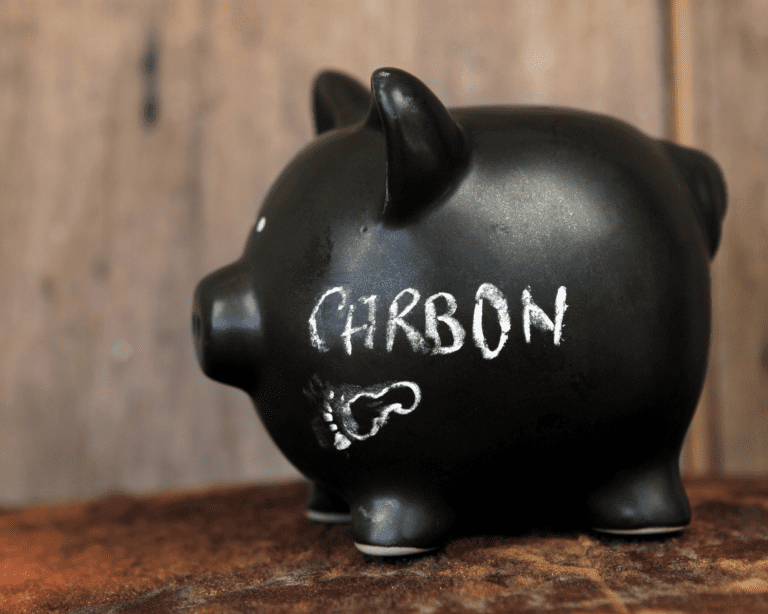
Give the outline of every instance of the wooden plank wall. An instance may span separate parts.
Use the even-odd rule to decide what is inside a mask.
[[[374,68],[393,64],[421,76],[447,104],[536,103],[574,106],[617,115],[657,137],[668,134],[666,4],[651,0],[433,1],[324,2],[74,1],[37,0],[0,3],[0,375],[0,504],[88,496],[115,489],[144,491],[240,481],[269,481],[297,476],[268,439],[245,395],[205,380],[194,361],[189,330],[191,293],[201,276],[237,257],[269,184],[292,155],[312,138],[308,91],[315,73],[326,67],[340,68],[366,82]],[[759,2],[739,2],[738,18],[722,2],[696,0],[696,143],[712,151],[725,167],[732,196],[728,230],[716,266],[716,343],[705,433],[691,468],[752,472],[767,471],[765,295],[768,290],[765,193],[767,20]],[[156,72],[147,71],[147,53],[155,51]],[[158,106],[146,109],[150,93]]]
[[[721,246],[713,268],[713,296],[714,318],[713,345],[703,413],[699,416],[701,440],[694,468],[700,472],[761,473],[768,471],[768,195],[765,188],[768,183],[768,3],[764,0],[694,0],[691,7],[692,73],[692,138],[695,145],[710,152],[720,163],[728,182],[729,206]]]

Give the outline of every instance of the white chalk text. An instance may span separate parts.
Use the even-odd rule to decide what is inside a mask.
[[[428,297],[423,303],[424,319],[423,333],[416,325],[418,317],[416,308],[421,300],[421,293],[415,288],[405,288],[393,298],[387,309],[388,316],[385,326],[385,350],[392,353],[397,339],[402,337],[416,353],[440,355],[456,352],[464,346],[467,334],[465,328],[455,316],[458,306],[456,298],[448,292],[439,292]],[[344,325],[340,335],[345,352],[351,356],[353,352],[353,341],[368,349],[374,349],[374,335],[377,329],[377,307],[379,300],[378,295],[368,295],[352,300],[349,290],[341,285],[325,291],[316,302],[309,318],[309,332],[311,345],[322,353],[328,351],[329,346],[319,328],[321,316],[329,317],[335,311]],[[508,301],[497,287],[489,283],[482,283],[476,291],[472,325],[472,340],[484,359],[491,360],[498,356],[507,342],[512,327]],[[567,309],[565,285],[559,288],[554,301],[554,320],[537,303],[534,303],[530,286],[523,290],[521,298],[523,333],[526,343],[531,344],[531,328],[553,333],[554,346],[561,346],[564,315]],[[489,317],[496,319],[500,333],[494,347],[490,347],[484,324],[484,309]]]

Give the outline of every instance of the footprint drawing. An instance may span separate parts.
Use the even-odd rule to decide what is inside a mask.
[[[320,442],[324,447],[329,445],[327,434],[333,437],[332,445],[338,450],[343,450],[351,446],[354,441],[363,441],[377,434],[387,422],[392,413],[404,415],[416,409],[421,400],[421,389],[416,383],[407,381],[387,382],[366,387],[348,384],[336,386],[322,383],[319,378],[314,377],[305,393],[311,398],[321,401],[321,421],[325,428],[314,428]]]

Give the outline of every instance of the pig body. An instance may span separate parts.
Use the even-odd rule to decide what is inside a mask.
[[[372,77],[372,92],[338,73],[324,73],[315,84],[315,117],[320,136],[289,165],[270,192],[240,260],[204,279],[197,290],[193,320],[199,361],[208,376],[248,392],[271,435],[288,458],[317,485],[309,516],[324,520],[351,518],[356,546],[366,553],[383,556],[415,553],[434,548],[444,540],[459,517],[516,495],[515,509],[506,508],[511,530],[521,530],[527,510],[547,508],[594,529],[622,535],[679,532],[691,518],[677,467],[681,445],[701,391],[707,359],[710,324],[709,261],[716,249],[725,205],[724,183],[716,165],[705,154],[646,137],[623,122],[582,112],[536,108],[446,109],[425,85],[403,71],[382,68]]]

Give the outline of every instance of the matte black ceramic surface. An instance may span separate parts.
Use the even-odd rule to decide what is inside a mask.
[[[193,321],[198,359],[207,376],[247,391],[279,448],[317,486],[307,514],[318,521],[352,520],[357,547],[376,556],[414,553],[440,545],[459,518],[487,510],[501,511],[514,532],[541,511],[614,534],[654,534],[681,530],[691,517],[678,470],[679,452],[703,385],[710,333],[709,261],[716,249],[725,208],[725,185],[716,164],[705,154],[651,138],[615,119],[571,110],[521,107],[447,109],[421,81],[397,69],[380,69],[372,76],[372,92],[340,73],[322,73],[313,89],[318,138],[292,161],[271,190],[239,261],[204,278],[196,292]]]

